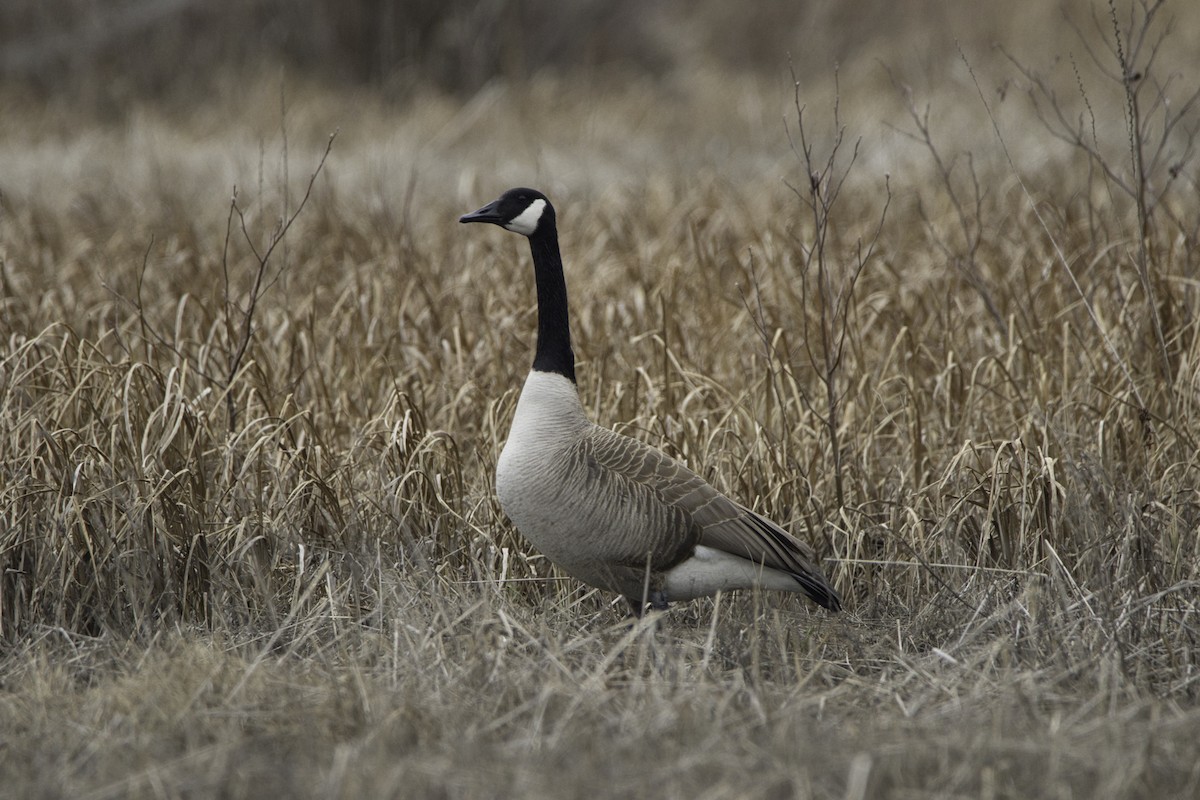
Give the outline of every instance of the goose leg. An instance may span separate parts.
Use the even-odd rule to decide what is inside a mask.
[[[636,598],[627,595],[625,598],[631,609],[633,616],[637,618],[642,618],[647,600],[651,610],[656,611],[665,611],[668,607],[668,602],[665,592],[661,590],[656,590],[650,592],[647,598],[644,599],[640,597]]]

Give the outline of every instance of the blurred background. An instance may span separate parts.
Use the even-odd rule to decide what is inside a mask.
[[[1082,49],[1077,39],[1112,33],[1111,9],[1105,2],[1019,0],[1001,6],[919,0],[763,0],[737,4],[719,0],[483,0],[49,0],[8,0],[0,5],[0,74],[8,91],[23,90],[29,98],[117,117],[137,103],[152,102],[185,109],[245,86],[247,78],[280,70],[337,89],[361,90],[400,104],[423,88],[467,98],[497,79],[516,84],[539,75],[593,79],[644,80],[667,86],[697,75],[755,75],[778,79],[793,69],[802,80],[829,74],[836,65],[853,77],[871,65],[874,81],[887,69],[900,71],[908,82],[937,84],[953,74],[960,50],[981,67],[995,62],[997,45],[1020,58],[1054,59]],[[1198,14],[1185,2],[1167,7],[1176,50],[1196,40]],[[1115,9],[1123,19],[1127,3]]]
[[[1106,2],[1029,0],[985,5],[924,0],[766,0],[736,4],[720,0],[484,0],[7,0],[0,4],[0,141],[0,192],[48,202],[56,180],[78,190],[94,182],[108,188],[126,177],[102,166],[133,155],[193,184],[209,175],[222,189],[262,171],[262,153],[285,129],[292,146],[322,147],[330,130],[342,131],[334,159],[370,178],[403,183],[415,175],[454,183],[460,195],[476,194],[476,171],[496,178],[477,191],[488,195],[506,182],[538,180],[581,191],[666,172],[715,171],[732,180],[776,178],[792,158],[783,121],[795,116],[793,84],[832,136],[832,98],[841,94],[839,121],[869,141],[861,156],[873,178],[929,158],[905,136],[909,108],[930,107],[940,137],[962,151],[999,150],[979,97],[984,96],[1016,142],[1024,135],[1030,117],[1013,117],[1011,98],[1028,85],[1013,62],[1040,72],[1075,102],[1084,84],[1097,117],[1113,121],[1098,133],[1121,138],[1122,95],[1091,57],[1106,59],[1114,12]],[[1200,39],[1198,3],[1169,3],[1154,33],[1170,30],[1160,62],[1167,76],[1196,64],[1192,43]],[[1037,166],[1057,144],[1038,128],[1028,146],[1013,148],[1020,162]],[[126,151],[113,152],[113,130],[124,131]],[[188,158],[205,163],[202,176],[186,169]],[[1116,5],[1124,25],[1132,7]],[[216,153],[202,150],[220,139]]]
[[[1089,116],[1089,133],[1117,164],[1129,160],[1124,93],[1114,75],[1113,28],[1146,31],[1149,39],[1125,44],[1156,52],[1155,95],[1184,102],[1195,88],[1200,4],[1022,0],[990,5],[913,0],[766,0],[736,4],[718,0],[208,0],[7,0],[0,4],[0,212],[30,205],[86,208],[95,228],[132,215],[220,230],[229,189],[287,198],[300,189],[333,130],[340,134],[321,186],[337,190],[346,212],[422,220],[414,195],[472,208],[510,184],[532,184],[580,202],[668,186],[673,198],[719,183],[777,205],[791,197],[782,181],[795,181],[798,162],[790,140],[802,105],[809,137],[822,153],[845,126],[850,141],[863,140],[851,179],[877,188],[887,174],[897,194],[914,196],[939,168],[914,123],[924,113],[945,164],[969,152],[981,174],[1011,174],[1010,160],[1030,177],[1052,164],[1086,180],[1086,164],[1038,118],[1053,95],[1069,126]],[[1193,108],[1171,132],[1186,163],[1196,121]],[[1148,7],[1156,13],[1152,26],[1139,25]]]
[[[774,76],[787,71],[789,59],[801,75],[828,72],[835,63],[849,68],[876,59],[935,78],[956,55],[956,41],[976,58],[986,58],[991,45],[999,42],[1019,53],[1042,50],[1063,38],[1066,13],[1087,24],[1093,5],[1106,19],[1107,6],[1074,0],[1058,4],[1026,0],[998,6],[919,0],[764,0],[735,4],[722,0],[484,0],[102,0],[8,0],[0,6],[0,65],[4,78],[53,100],[81,103],[94,110],[118,114],[126,103],[149,100],[187,105],[213,94],[231,77],[282,67],[333,86],[370,90],[392,100],[403,100],[417,87],[431,87],[460,96],[470,95],[497,78],[518,82],[540,73],[641,77],[664,81],[692,71],[746,72]]]

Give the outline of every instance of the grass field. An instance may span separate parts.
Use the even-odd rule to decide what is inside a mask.
[[[1006,52],[985,47],[986,34],[881,43],[820,70],[804,59],[767,73],[692,66],[651,80],[618,70],[495,81],[467,95],[424,87],[390,99],[283,70],[225,76],[196,104],[131,103],[116,116],[7,84],[0,97],[0,796],[31,798],[215,797],[1184,798],[1200,794],[1200,176],[1196,163],[1199,11],[1181,4],[1116,6],[1121,53],[1104,3],[1074,31],[1050,13],[998,26]],[[835,616],[791,596],[743,593],[677,605],[660,618],[630,624],[623,603],[560,576],[507,524],[491,489],[494,468],[532,353],[536,311],[527,245],[516,236],[457,225],[456,218],[519,183],[544,189],[558,206],[583,401],[596,420],[661,447],[812,544],[848,608]]]

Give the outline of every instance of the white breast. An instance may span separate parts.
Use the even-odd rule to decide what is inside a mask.
[[[523,535],[551,560],[561,563],[572,561],[574,553],[571,547],[575,532],[571,523],[576,510],[564,508],[560,495],[562,490],[563,451],[576,445],[590,426],[582,408],[574,382],[559,374],[531,371],[520,396],[508,439],[497,463],[496,488],[502,508]]]

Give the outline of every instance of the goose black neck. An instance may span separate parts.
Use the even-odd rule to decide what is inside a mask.
[[[571,348],[566,285],[556,231],[553,226],[546,230],[540,229],[529,238],[534,266],[538,305],[538,338],[533,370],[561,374],[575,383],[574,355]]]

